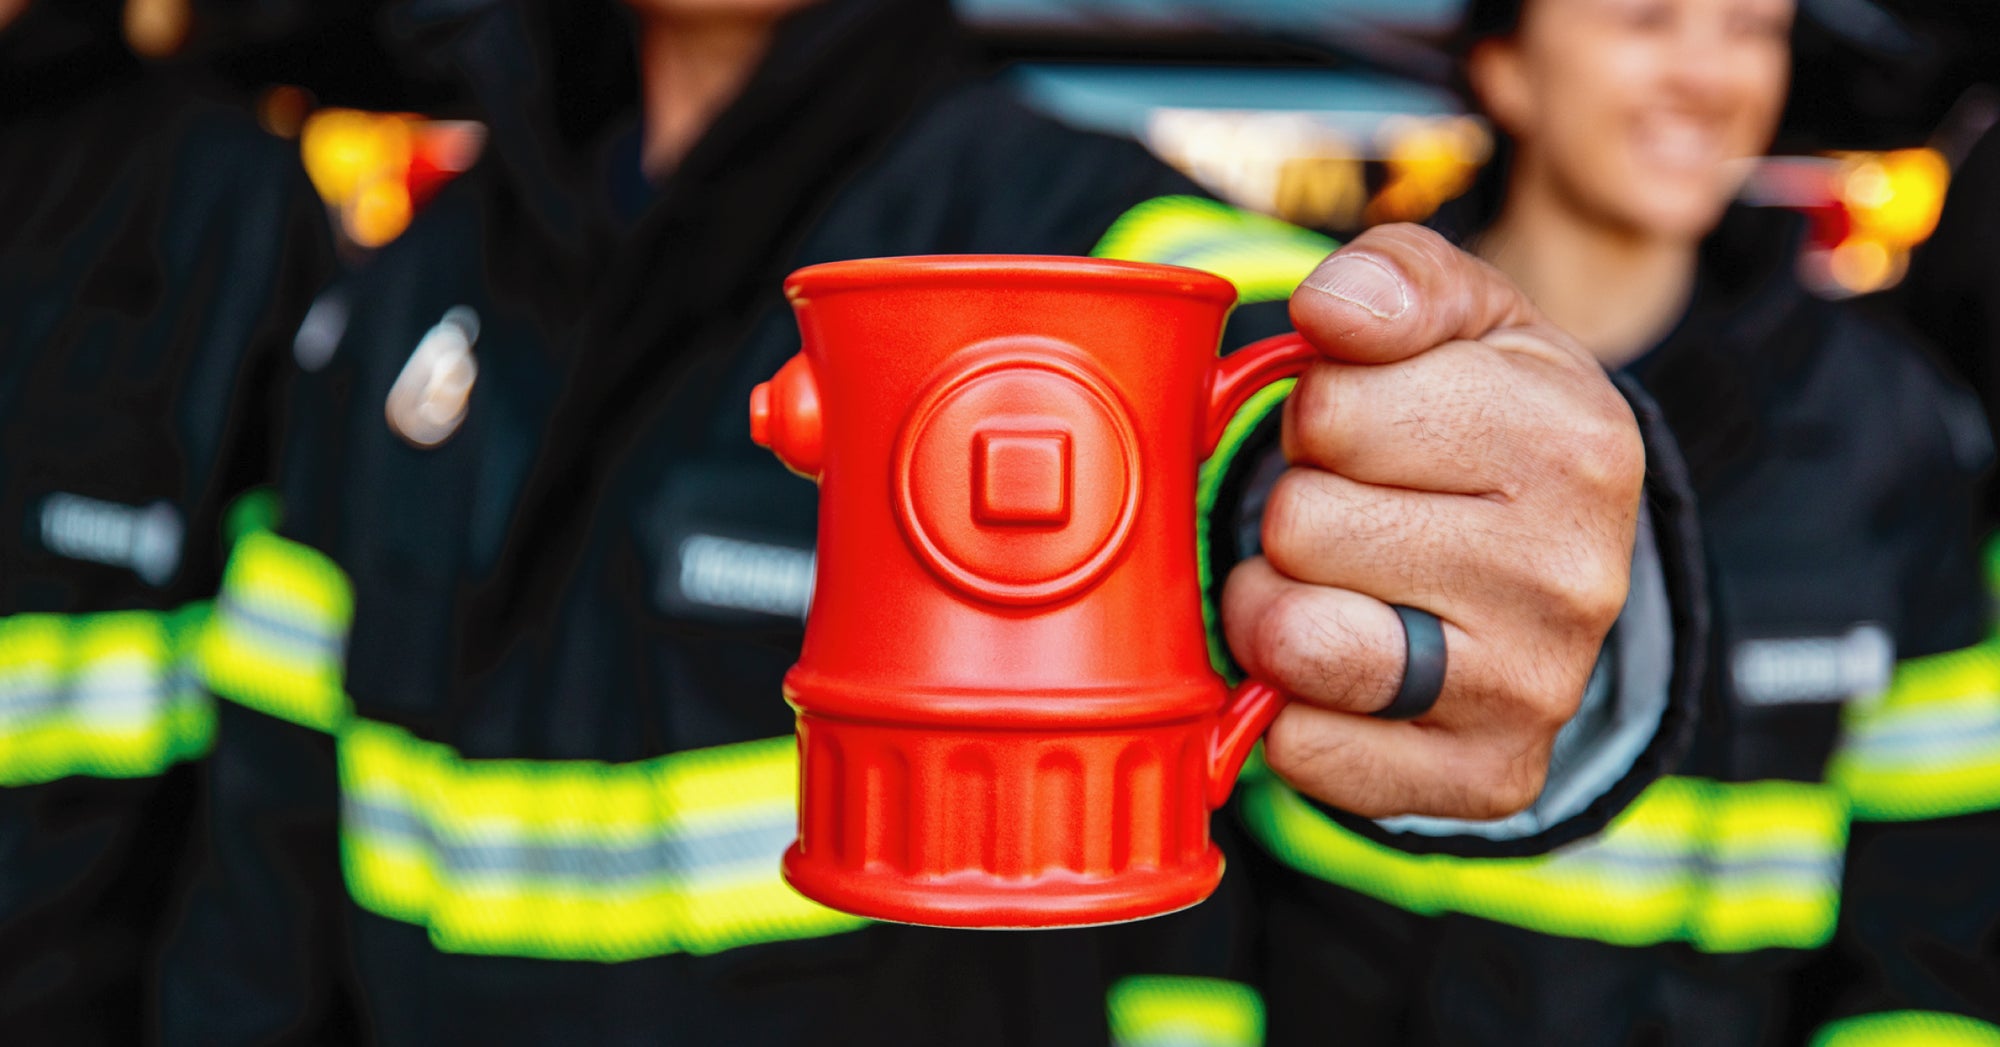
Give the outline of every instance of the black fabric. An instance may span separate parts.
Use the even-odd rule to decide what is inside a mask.
[[[1916,249],[1906,279],[1878,303],[1934,343],[1957,375],[1974,389],[1983,403],[1989,424],[2000,417],[2000,267],[1993,264],[1994,237],[2000,233],[2000,127],[1989,128],[1954,172],[1935,235]],[[2000,485],[1989,485],[1981,509],[1987,531],[2000,525]]]
[[[198,85],[137,67],[116,44],[117,5],[38,4],[0,36],[0,520],[0,614],[167,610],[214,593],[222,557],[221,518],[230,498],[271,475],[268,447],[256,437],[270,429],[277,359],[332,261],[321,214],[289,146],[261,134],[246,116],[205,99]],[[157,776],[115,780],[79,775],[0,791],[0,1027],[14,1043],[131,1043],[143,1038],[152,994],[144,976],[184,865],[202,772],[184,764]],[[130,567],[85,561],[50,549],[39,517],[45,499],[60,492],[127,506],[167,505],[183,529],[171,576],[142,577]]]
[[[0,27],[0,118],[12,118],[41,109],[71,105],[76,98],[139,75],[140,65],[119,41],[121,5],[111,0],[59,0],[31,4],[10,23]]]
[[[460,619],[465,645],[461,665],[471,676],[491,666],[513,633],[543,624],[557,603],[557,591],[577,565],[591,507],[641,427],[693,362],[741,340],[802,237],[853,171],[876,154],[920,97],[951,75],[957,56],[953,24],[943,0],[874,0],[811,6],[784,24],[751,82],[664,183],[659,197],[627,242],[606,257],[585,260],[597,286],[580,321],[579,342],[591,348],[573,367],[550,417],[549,436],[525,485],[524,512],[511,523],[495,576],[484,581]]]

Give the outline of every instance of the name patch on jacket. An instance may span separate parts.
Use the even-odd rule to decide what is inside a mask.
[[[179,511],[167,501],[157,501],[145,506],[131,506],[58,491],[41,501],[38,529],[43,547],[57,556],[129,569],[148,584],[159,588],[171,580],[181,558],[184,527]]]
[[[1842,634],[1751,639],[1738,642],[1732,650],[1730,668],[1737,698],[1747,705],[1762,706],[1833,702],[1880,693],[1888,687],[1894,660],[1894,641],[1886,629],[1875,623],[1857,623]]]
[[[815,558],[814,551],[699,533],[688,537],[680,544],[678,573],[661,577],[663,603],[672,599],[667,586],[674,583],[682,599],[711,607],[804,619],[813,593]]]

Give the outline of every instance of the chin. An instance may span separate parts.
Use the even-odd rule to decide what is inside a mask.
[[[1719,223],[1731,197],[1717,192],[1717,184],[1711,183],[1697,188],[1682,182],[1666,184],[1640,182],[1636,192],[1633,187],[1627,187],[1616,205],[1609,209],[1620,224],[1651,238],[1676,241],[1700,241]]]

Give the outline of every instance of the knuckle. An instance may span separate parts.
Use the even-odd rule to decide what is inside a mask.
[[[1470,818],[1485,820],[1509,817],[1529,808],[1540,796],[1546,780],[1546,762],[1532,760],[1523,755],[1493,760],[1478,778],[1479,786],[1465,799]]]
[[[1568,680],[1554,681],[1527,689],[1522,695],[1519,704],[1523,721],[1529,730],[1552,741],[1554,737],[1573,716],[1582,699],[1583,685],[1570,686]]]
[[[1295,468],[1286,470],[1273,485],[1267,499],[1261,529],[1263,551],[1272,566],[1286,574],[1296,574],[1298,568],[1310,558],[1319,526],[1312,478],[1304,471]]]
[[[1565,462],[1572,482],[1583,490],[1614,497],[1635,496],[1644,476],[1644,447],[1635,422],[1621,402],[1616,410],[1584,411],[1559,439],[1561,460]]]
[[[1258,623],[1253,639],[1260,663],[1278,684],[1293,690],[1314,690],[1330,675],[1326,663],[1334,642],[1328,629],[1318,616],[1307,591],[1293,588],[1275,597]]]
[[[1623,610],[1628,581],[1626,565],[1609,557],[1571,548],[1545,562],[1540,574],[1538,587],[1548,617],[1587,633],[1593,633],[1609,627]]]
[[[1326,769],[1331,764],[1337,764],[1350,739],[1315,728],[1314,722],[1304,717],[1281,716],[1273,722],[1264,739],[1266,763],[1285,780],[1295,784],[1312,782],[1324,778]]]
[[[1337,369],[1316,365],[1307,369],[1289,395],[1287,420],[1293,445],[1306,459],[1326,463],[1337,453],[1338,422],[1341,416],[1341,383]]]

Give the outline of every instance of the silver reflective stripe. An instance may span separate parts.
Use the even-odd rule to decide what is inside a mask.
[[[680,567],[678,582],[682,595],[689,601],[713,606],[804,619],[810,606],[814,583],[815,555],[812,551],[698,533],[683,540],[679,551]]]
[[[17,672],[9,679],[0,679],[0,723],[23,721],[48,714],[58,707],[62,699],[53,667],[35,666],[32,672]]]
[[[79,721],[107,728],[148,723],[157,717],[167,703],[162,668],[143,656],[97,660],[84,667],[77,676],[69,696],[72,715]]]
[[[443,834],[419,815],[382,798],[345,797],[343,818],[351,831],[363,833],[382,845],[414,845],[441,865],[440,873],[455,881],[497,877],[558,879],[593,887],[772,870],[796,835],[796,817],[787,810],[743,824],[697,832],[672,833],[648,839],[569,843],[509,838],[504,828],[473,834]]]
[[[216,601],[216,615],[227,628],[253,634],[258,645],[268,651],[270,647],[285,649],[285,653],[310,659],[316,665],[327,659],[344,660],[345,635],[295,621],[268,611],[252,602],[226,590]]]
[[[201,707],[205,702],[192,669],[183,664],[164,668],[139,655],[96,662],[85,666],[68,682],[59,682],[53,669],[38,667],[32,672],[18,672],[10,679],[0,680],[0,724],[25,724],[31,721],[61,716],[104,729],[127,729],[151,725],[167,709],[177,707]]]
[[[1920,770],[1929,769],[1957,758],[1991,755],[2000,744],[2000,721],[1987,710],[1923,709],[1924,714],[1919,722],[1901,725],[1887,724],[1857,735],[1851,733],[1845,747],[1848,752],[1871,761],[1910,764]]]

